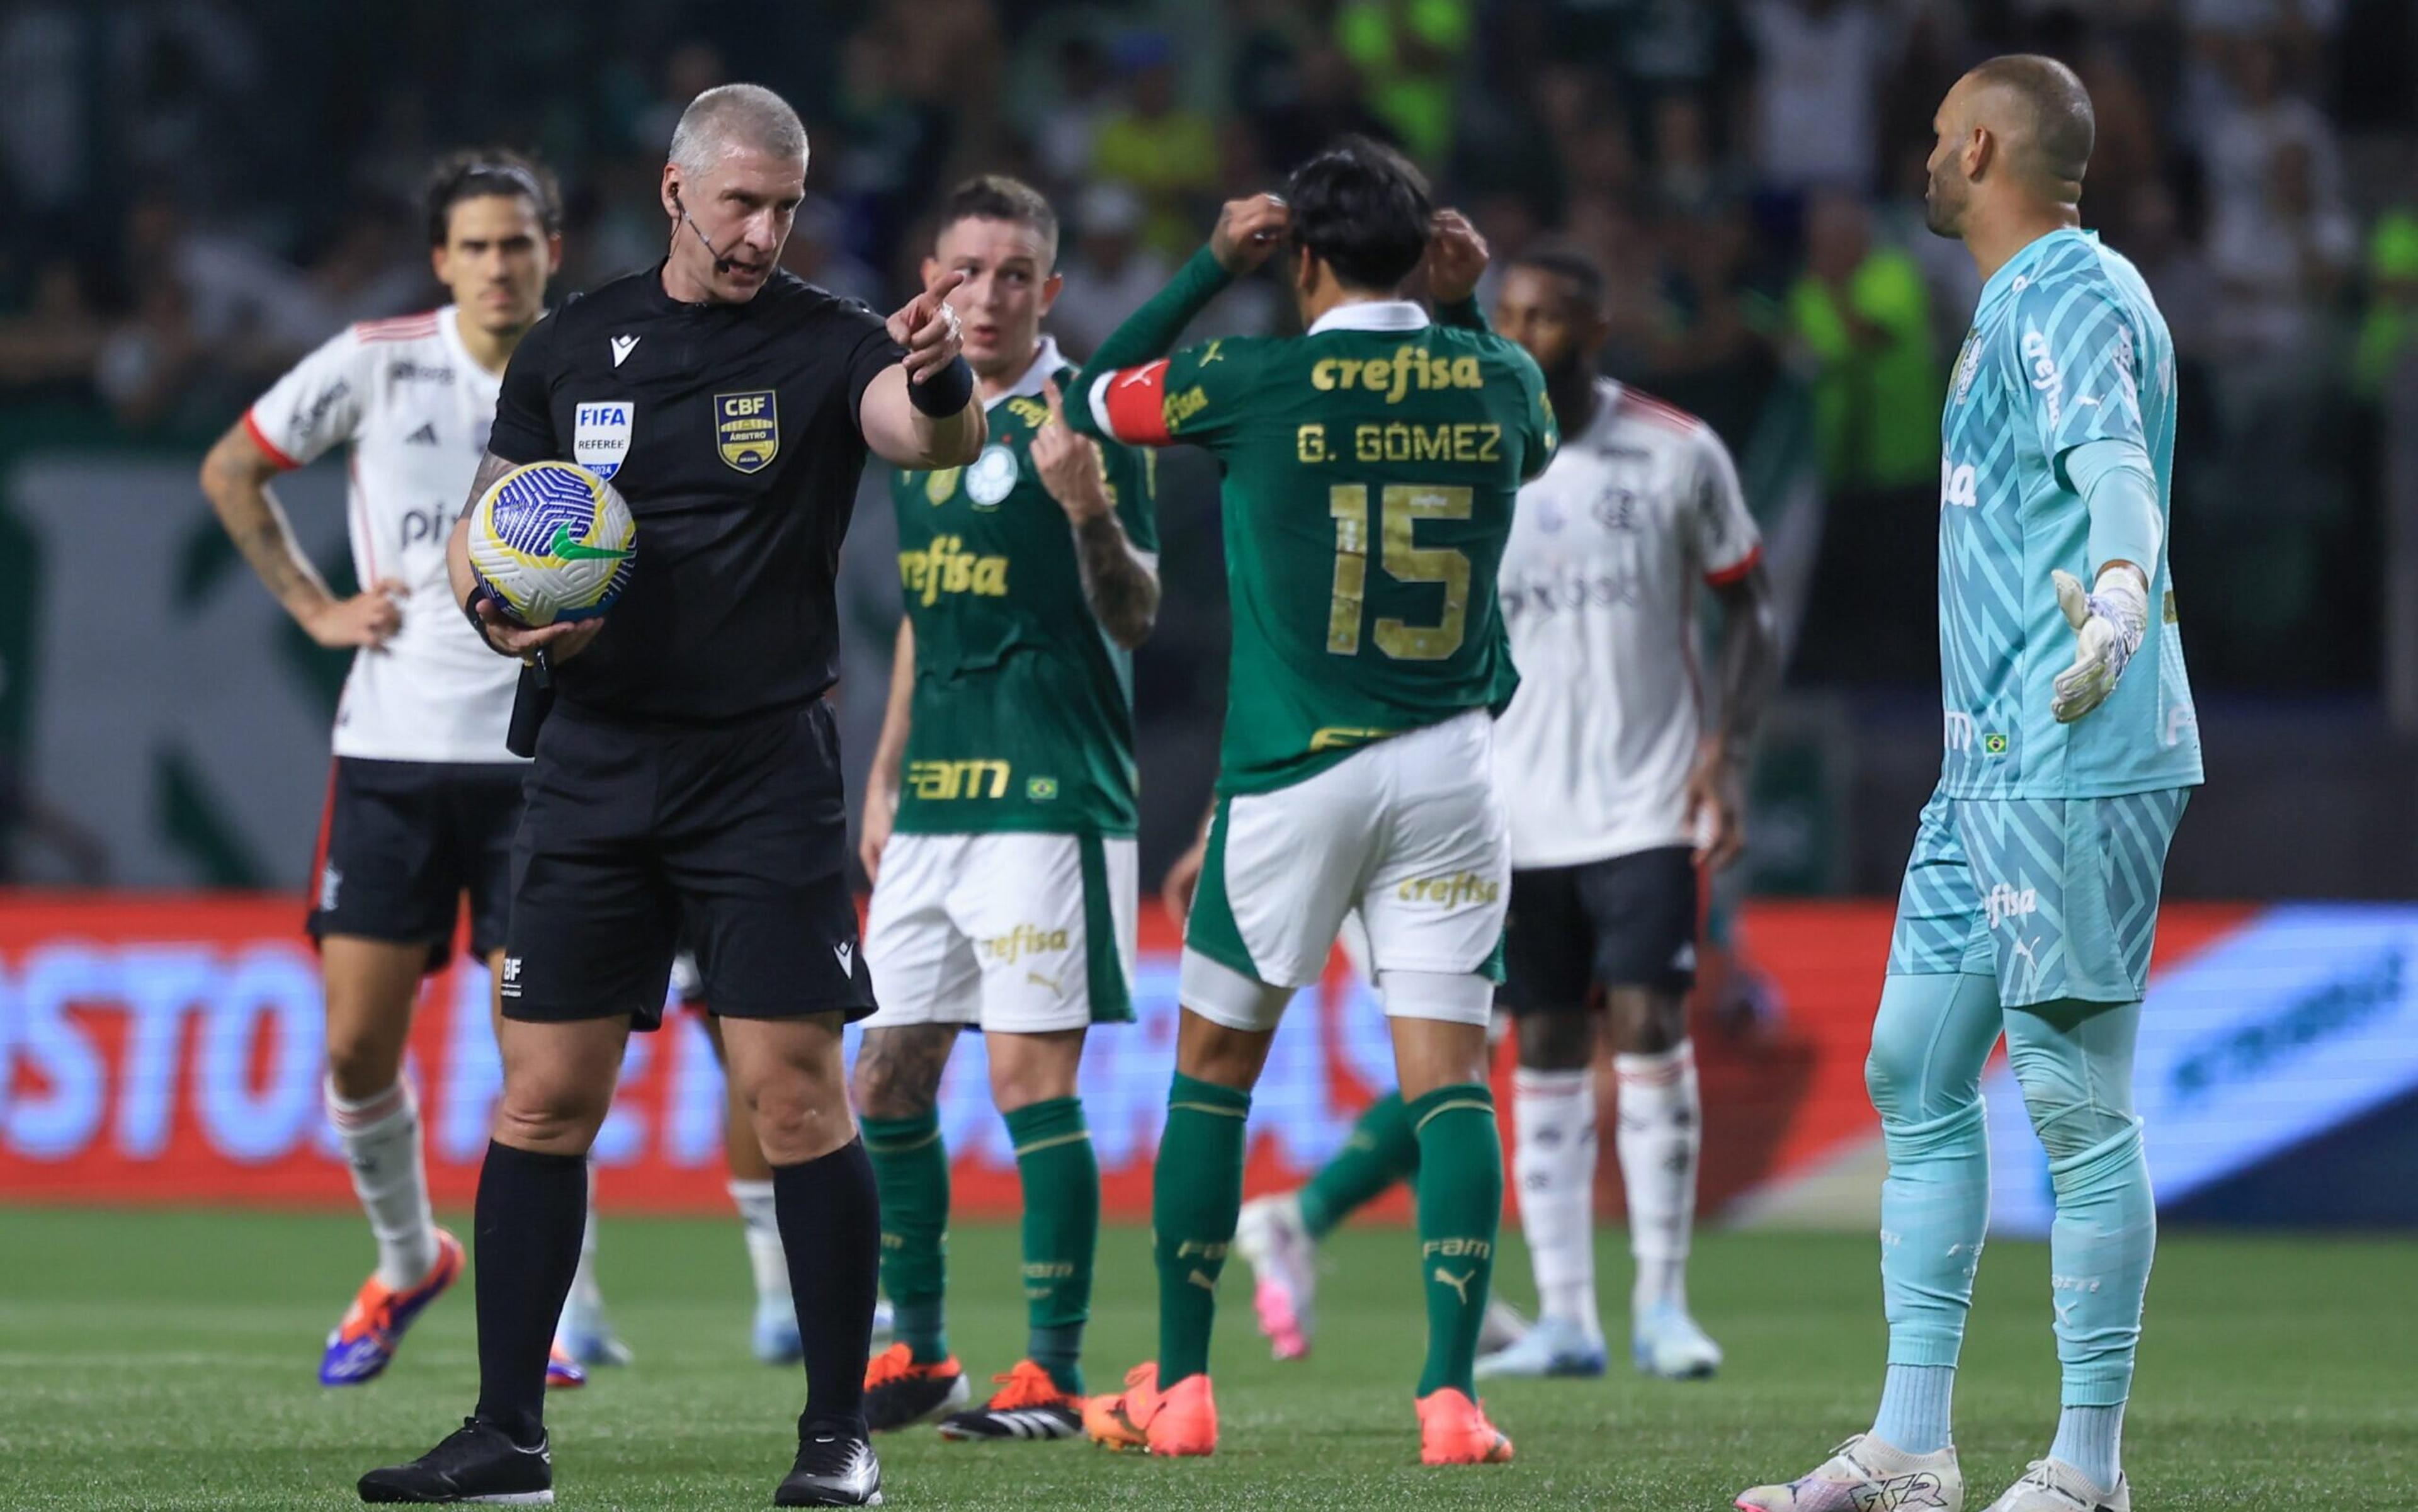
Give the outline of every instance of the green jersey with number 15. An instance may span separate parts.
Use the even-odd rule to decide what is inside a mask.
[[[1223,464],[1223,526],[1232,622],[1229,692],[1218,781],[1220,793],[1268,792],[1301,781],[1370,742],[1484,707],[1500,711],[1518,684],[1495,593],[1519,484],[1543,471],[1558,438],[1539,370],[1519,345],[1483,330],[1434,325],[1416,303],[1391,300],[1341,305],[1299,337],[1214,340],[1155,362],[1097,375],[1085,398],[1097,431],[1138,445],[1201,444]]]

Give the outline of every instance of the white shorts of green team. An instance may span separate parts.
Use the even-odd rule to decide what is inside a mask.
[[[883,848],[864,944],[880,1009],[864,1023],[868,1030],[931,1024],[976,1025],[988,1031],[1042,1033],[1131,1018],[1138,913],[1138,864],[1134,839],[1056,833],[894,834]]]
[[[1370,745],[1316,775],[1278,790],[1221,799],[1215,813],[1206,863],[1188,924],[1179,992],[1185,1008],[1232,1029],[1272,1030],[1297,988],[1319,981],[1346,921],[1355,914],[1366,941],[1360,966],[1374,980],[1388,1016],[1485,1024],[1498,979],[1510,877],[1507,815],[1494,781],[1492,718],[1482,709]]]

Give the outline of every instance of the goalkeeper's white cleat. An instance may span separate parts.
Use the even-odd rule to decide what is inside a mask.
[[[2131,1512],[2128,1482],[2120,1471],[2114,1489],[2104,1491],[2074,1467],[2054,1458],[2032,1461],[2022,1477],[1987,1508],[1985,1512]]]
[[[1742,1512],[1963,1512],[1963,1482],[1952,1445],[1922,1456],[1907,1454],[1868,1434],[1859,1434],[1841,1444],[1829,1460],[1805,1476],[1786,1484],[1757,1487],[1740,1493],[1733,1504]]]

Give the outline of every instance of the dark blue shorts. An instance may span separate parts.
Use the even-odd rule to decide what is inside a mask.
[[[519,763],[468,764],[337,757],[331,776],[306,928],[314,939],[342,937],[428,946],[430,971],[442,968],[467,895],[471,924],[469,949],[481,960],[506,943],[512,842],[521,811],[526,767]]]
[[[1572,1011],[1589,1005],[1591,987],[1640,987],[1684,995],[1694,983],[1698,929],[1698,886],[1692,850],[1685,846],[1653,848],[1575,865],[1514,870],[1506,929],[1507,980],[1499,1000],[1515,1013]]]

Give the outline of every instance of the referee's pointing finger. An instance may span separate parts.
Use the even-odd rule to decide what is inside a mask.
[[[888,318],[886,324],[892,340],[902,344],[911,344],[917,332],[936,318],[946,296],[965,282],[965,270],[959,269],[948,274],[937,284],[920,294]]]

